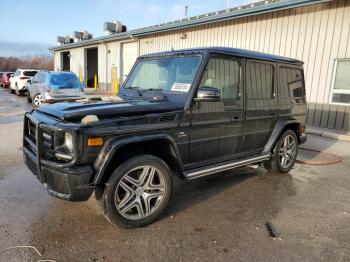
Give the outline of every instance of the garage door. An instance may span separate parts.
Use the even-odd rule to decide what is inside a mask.
[[[133,42],[129,43],[124,43],[122,47],[122,65],[123,65],[122,69],[123,73],[123,77],[122,81],[124,81],[129,73],[132,67],[138,56],[138,42]]]

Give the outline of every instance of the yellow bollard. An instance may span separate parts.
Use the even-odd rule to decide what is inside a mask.
[[[117,96],[119,92],[119,80],[117,74],[117,67],[112,67],[112,73],[111,71],[112,79],[112,86],[113,90]]]
[[[119,92],[119,81],[117,76],[115,79],[115,92],[117,96]]]
[[[84,80],[83,77],[83,72],[82,67],[79,66],[78,70],[79,80],[82,85]]]
[[[94,88],[96,92],[97,89],[97,77],[95,74],[94,79]]]

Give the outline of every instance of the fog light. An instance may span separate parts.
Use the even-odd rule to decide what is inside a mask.
[[[73,156],[72,155],[60,153],[56,152],[55,155],[56,158],[62,160],[66,160],[64,161],[68,160],[72,160],[73,158]]]

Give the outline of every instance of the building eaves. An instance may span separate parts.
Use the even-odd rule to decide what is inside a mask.
[[[122,40],[135,37],[179,29],[217,22],[245,17],[293,8],[333,1],[334,0],[266,0],[237,7],[209,13],[205,14],[181,19],[160,24],[133,30],[123,33],[119,33],[74,43],[57,46],[50,48],[50,51],[56,51],[69,49],[84,46],[90,46],[96,44],[118,40]]]
[[[157,25],[142,28],[133,30],[132,33],[135,36],[146,35],[161,32],[183,28],[191,27],[210,23],[217,22],[234,19],[277,11],[309,5],[332,1],[334,0],[267,0],[265,1],[256,2],[251,4],[228,9],[219,11],[197,16],[190,17]]]

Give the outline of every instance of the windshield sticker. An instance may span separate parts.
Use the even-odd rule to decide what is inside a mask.
[[[185,83],[179,83],[175,82],[172,87],[171,90],[171,91],[180,92],[188,92],[190,88],[191,84]]]

